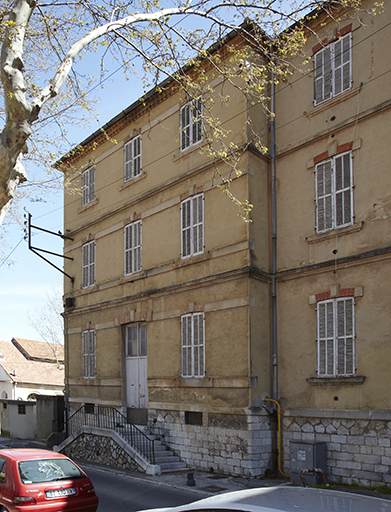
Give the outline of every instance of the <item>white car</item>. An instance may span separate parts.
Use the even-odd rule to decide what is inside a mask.
[[[196,512],[200,511],[217,512],[229,512],[233,511],[240,512],[391,512],[391,501],[359,494],[349,493],[324,489],[306,488],[286,486],[266,487],[219,494],[190,504],[177,507],[155,509],[143,512]]]

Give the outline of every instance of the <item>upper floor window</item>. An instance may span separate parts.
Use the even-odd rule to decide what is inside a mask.
[[[86,243],[82,247],[82,288],[86,288],[95,285],[95,241]]]
[[[189,102],[180,109],[180,145],[182,151],[196,144],[202,140],[202,101],[201,98],[194,100]]]
[[[185,200],[181,204],[181,252],[182,258],[190,257],[191,256],[202,253],[204,250],[204,197],[202,193]]]
[[[124,181],[127,182],[141,174],[141,135],[135,137],[131,140],[125,144],[124,151]]]
[[[125,227],[124,235],[125,249],[125,266],[124,271],[125,275],[131,274],[140,271],[142,267],[142,229],[141,220],[136,222],[132,223]]]
[[[96,335],[95,330],[87,330],[82,333],[82,337],[83,365],[83,378],[96,378]]]
[[[328,45],[314,55],[314,104],[317,105],[349,89],[352,83],[351,48],[352,44],[351,34],[349,34]]]
[[[147,324],[140,324],[138,325],[130,325],[126,326],[125,336],[126,338],[126,357],[141,357],[147,355]]]
[[[327,300],[319,302],[317,306],[317,334],[318,356],[318,376],[354,375],[355,371],[355,344],[354,321],[354,299],[351,297]]]
[[[316,231],[319,233],[347,226],[353,224],[353,183],[352,160],[352,154],[349,152],[324,161],[316,165],[315,169],[316,183]]]
[[[181,316],[181,336],[182,358],[182,377],[204,377],[205,371],[204,331],[204,313],[195,313]]]
[[[82,172],[82,206],[85,206],[90,203],[95,199],[95,167],[91,167]]]

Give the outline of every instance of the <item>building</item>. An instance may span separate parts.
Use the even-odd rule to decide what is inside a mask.
[[[14,338],[10,341],[0,341],[0,398],[12,400],[34,400],[37,395],[63,395],[64,385],[64,359],[63,346],[58,346],[54,352],[48,343],[43,342],[18,338]]]
[[[206,144],[200,125],[202,103],[191,101],[173,83],[166,82],[161,93],[152,90],[142,102],[137,102],[81,143],[83,151],[70,154],[60,162],[73,186],[82,190],[82,196],[65,196],[65,228],[72,240],[65,241],[66,273],[73,278],[65,280],[66,385],[71,412],[86,406],[92,415],[96,404],[119,408],[132,423],[147,424],[192,467],[256,476],[270,469],[275,450],[276,424],[269,397],[278,402],[282,409],[283,470],[290,472],[290,442],[327,442],[327,468],[330,479],[387,484],[391,465],[390,429],[391,413],[387,389],[391,306],[388,291],[390,256],[390,178],[387,169],[390,151],[385,143],[391,127],[387,48],[391,12],[388,5],[380,16],[330,18],[323,12],[312,22],[305,49],[315,68],[296,72],[272,91],[276,115],[270,122],[260,107],[248,102],[235,88],[215,78],[214,91],[231,95],[230,107],[216,103],[216,111],[233,142],[243,149],[240,164],[242,174],[232,181],[232,192],[255,206],[248,224],[239,218],[236,206],[228,201],[213,181],[214,165],[201,150]],[[270,131],[275,150],[264,156],[252,143],[252,132],[266,136]],[[232,34],[225,45],[243,44],[239,34]],[[219,172],[228,177],[230,169],[219,161]],[[301,68],[302,55],[294,64]]]

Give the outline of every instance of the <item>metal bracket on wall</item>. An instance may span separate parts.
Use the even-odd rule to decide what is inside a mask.
[[[72,260],[74,258],[60,254],[40,248],[32,246],[31,241],[31,233],[32,229],[36,229],[43,232],[65,239],[73,241],[73,238],[62,234],[60,231],[56,233],[34,225],[31,223],[32,215],[27,211],[28,216],[25,222],[25,238],[28,242],[28,249],[41,258],[64,275],[70,279],[73,284],[74,278],[68,274],[59,267],[43,256],[40,252],[60,257],[66,259]]]

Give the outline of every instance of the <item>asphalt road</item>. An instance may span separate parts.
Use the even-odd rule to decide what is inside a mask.
[[[210,495],[204,493],[184,490],[168,486],[145,482],[141,479],[137,479],[121,474],[115,474],[115,472],[97,469],[87,465],[79,464],[86,472],[93,482],[97,494],[99,498],[99,505],[98,512],[133,512],[141,510],[153,508],[177,506],[201,499]]]

